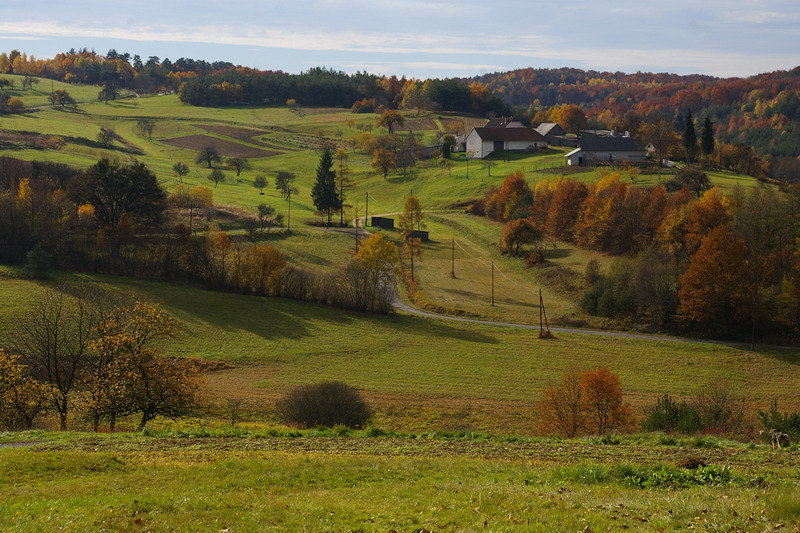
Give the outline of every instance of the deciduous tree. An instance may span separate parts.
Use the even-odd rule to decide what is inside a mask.
[[[99,132],[96,137],[98,142],[105,148],[112,144],[116,137],[116,133],[111,127],[101,126]]]
[[[281,194],[284,199],[287,199],[293,187],[293,184],[296,178],[294,174],[290,172],[284,171],[278,171],[275,180],[275,188],[281,191]]]
[[[235,171],[238,178],[241,172],[252,168],[249,162],[246,158],[237,157],[233,157],[226,160],[226,166],[230,169]]]
[[[500,240],[500,249],[504,252],[510,255],[515,256],[519,255],[520,249],[527,244],[538,244],[537,248],[541,248],[540,244],[544,236],[542,231],[532,221],[527,218],[510,220],[504,225]]]
[[[201,164],[207,164],[208,168],[212,168],[212,163],[221,161],[221,157],[217,151],[213,146],[206,146],[199,152],[196,158],[196,163]]]
[[[586,416],[587,425],[592,432],[601,435],[625,427],[631,422],[630,406],[623,402],[622,391],[619,377],[615,374],[611,373],[607,367],[598,367],[593,370],[585,371],[581,374],[580,383],[583,393],[583,406]]]
[[[20,363],[18,355],[7,353],[0,347],[0,425],[10,428],[14,428],[20,425],[27,430],[32,428],[34,420],[48,408],[50,399],[52,395],[47,385],[31,378],[28,367]]]
[[[399,112],[392,110],[386,110],[381,115],[375,124],[379,127],[386,127],[390,135],[393,134],[396,128],[405,124],[405,119]]]
[[[399,221],[399,226],[404,232],[409,233],[415,229],[420,230],[422,222],[424,218],[424,212],[417,196],[407,196],[404,202],[403,209]]]
[[[556,433],[568,438],[576,437],[585,428],[586,422],[584,391],[580,381],[580,373],[576,370],[571,370],[565,373],[560,384],[548,383],[538,404],[537,409],[539,430],[545,433]]]
[[[207,178],[214,183],[214,188],[217,188],[218,184],[225,181],[225,175],[223,171],[217,168],[211,170]]]
[[[107,226],[115,233],[123,217],[133,222],[159,223],[164,209],[165,196],[154,173],[143,163],[136,161],[124,166],[118,162],[102,159],[86,171],[85,189],[88,200],[95,209],[95,215],[100,226]]]
[[[734,325],[746,318],[751,307],[750,297],[752,289],[747,271],[748,265],[748,254],[744,242],[732,235],[728,226],[724,225],[711,230],[691,259],[689,267],[680,280],[680,312],[691,322],[710,329],[721,329],[724,334],[730,334]]]
[[[142,118],[137,121],[136,126],[142,136],[147,135],[150,140],[152,140],[152,134],[154,130],[156,125],[154,120],[149,118]]]
[[[260,175],[255,178],[253,182],[253,186],[259,190],[259,194],[262,195],[264,194],[263,189],[268,186],[268,182],[265,176]]]
[[[373,153],[371,163],[372,168],[382,173],[385,180],[386,179],[390,170],[394,169],[396,165],[396,155],[391,151],[384,148],[377,148]]]
[[[189,171],[188,165],[182,162],[177,162],[172,166],[173,174],[178,177],[181,182],[184,176],[188,175]]]
[[[69,296],[66,287],[59,290],[46,289],[16,321],[14,343],[17,351],[22,355],[21,360],[31,371],[33,377],[49,385],[50,403],[59,416],[61,430],[67,429],[68,414],[71,410],[73,397],[84,371],[89,364],[90,344],[95,329],[103,320],[103,309],[98,296],[81,287],[70,291],[74,294]]]

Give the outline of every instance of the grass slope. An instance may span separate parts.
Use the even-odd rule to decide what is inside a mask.
[[[638,409],[653,403],[659,394],[693,395],[711,381],[728,380],[753,404],[765,406],[774,398],[785,408],[800,408],[795,386],[800,378],[800,354],[795,351],[752,351],[716,345],[564,334],[551,341],[539,341],[531,331],[431,320],[409,316],[371,316],[286,300],[227,294],[165,283],[155,283],[111,277],[76,276],[82,280],[163,304],[179,321],[179,335],[164,348],[171,355],[228,361],[237,367],[208,375],[206,388],[214,398],[241,397],[261,416],[272,417],[272,403],[294,385],[329,380],[343,380],[363,390],[378,411],[377,422],[388,427],[407,430],[488,430],[496,432],[530,434],[535,428],[534,405],[547,381],[558,380],[566,369],[606,366],[619,373],[629,401]],[[0,280],[0,345],[12,343],[13,319],[41,289],[40,284],[7,276]]]
[[[287,207],[274,196],[264,199],[250,185],[254,177],[262,173],[271,179],[278,170],[289,170],[298,174],[296,206],[298,217],[314,216],[309,196],[319,152],[320,141],[323,136],[332,141],[352,139],[363,129],[370,131],[376,120],[375,114],[356,114],[340,109],[309,109],[299,114],[282,107],[203,108],[181,104],[175,95],[124,98],[107,104],[96,101],[98,88],[54,83],[54,88],[64,88],[83,103],[76,112],[45,108],[32,113],[0,117],[0,127],[13,131],[27,131],[94,140],[100,126],[113,127],[126,143],[144,152],[137,157],[149,165],[168,189],[177,185],[170,168],[178,160],[192,165],[192,171],[186,182],[207,184],[208,170],[194,164],[195,150],[169,145],[172,139],[201,135],[215,139],[221,145],[235,143],[243,150],[259,149],[278,155],[252,158],[253,169],[243,173],[239,180],[229,171],[228,180],[215,190],[215,201],[253,209],[261,201],[272,202],[281,213]],[[510,161],[466,161],[463,154],[454,154],[454,167],[449,171],[432,162],[424,162],[404,176],[394,173],[386,180],[371,170],[369,157],[351,151],[349,165],[355,188],[349,195],[350,203],[360,202],[362,211],[366,192],[373,196],[373,211],[393,212],[400,209],[404,196],[413,190],[427,208],[442,208],[465,199],[480,196],[489,185],[498,183],[513,170],[523,169],[532,182],[555,175],[540,171],[548,167],[563,165],[565,149],[561,147],[533,154],[513,154]],[[104,149],[70,141],[63,150],[55,152],[16,148],[0,150],[0,154],[32,159],[48,159],[85,167],[104,156],[128,157],[117,149]],[[422,143],[433,143],[444,131],[445,124],[459,124],[466,130],[476,119],[453,116],[442,118],[408,116],[408,129],[414,129]],[[15,80],[18,93],[29,106],[44,105],[51,81],[43,80],[31,90],[21,91],[21,78]],[[711,175],[713,182],[727,188],[739,183],[757,187],[755,179],[741,176]],[[136,119],[153,118],[157,123],[152,141],[139,135],[135,127]],[[574,178],[589,182],[596,179],[596,172],[574,174]],[[656,177],[641,178],[643,183],[656,182]],[[385,133],[383,129],[373,129],[373,136]]]

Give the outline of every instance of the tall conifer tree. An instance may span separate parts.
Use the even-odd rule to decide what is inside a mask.
[[[709,115],[705,116],[703,127],[701,131],[701,148],[704,154],[707,156],[711,155],[714,151],[715,146],[715,142],[712,122]]]
[[[315,207],[323,216],[327,217],[326,225],[330,226],[331,220],[334,213],[341,205],[340,193],[337,189],[336,176],[336,172],[333,168],[334,163],[332,154],[329,149],[325,149],[320,159],[316,172],[316,179],[311,191],[312,199]]]
[[[687,113],[685,127],[682,136],[682,140],[687,156],[687,163],[691,163],[694,155],[697,149],[697,137],[694,124],[694,120],[690,109]]]

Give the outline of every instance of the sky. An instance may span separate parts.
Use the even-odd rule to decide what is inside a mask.
[[[114,0],[94,1],[28,0],[0,5],[0,50],[7,52],[15,48],[38,57],[51,57],[57,53],[85,47],[103,53],[111,49],[147,57],[223,60],[254,68],[298,72],[319,65],[349,72],[365,70],[371,73],[415,77],[462,77],[526,67],[543,68],[571,67],[607,71],[701,73],[724,77],[749,75],[800,66],[800,0],[624,0],[504,0],[500,1],[380,0],[241,0],[228,2],[205,0]]]

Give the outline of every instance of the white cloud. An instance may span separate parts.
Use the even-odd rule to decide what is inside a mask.
[[[468,28],[455,32],[452,24],[438,32],[388,31],[317,31],[312,27],[299,30],[285,27],[275,28],[240,25],[149,24],[145,26],[127,19],[119,27],[29,20],[0,22],[0,38],[36,40],[54,37],[120,39],[136,41],[161,41],[181,43],[204,43],[241,46],[251,51],[259,47],[302,51],[349,53],[346,57],[325,59],[337,67],[374,70],[386,73],[407,73],[411,71],[445,71],[453,75],[510,69],[516,67],[560,64],[602,70],[644,70],[698,72],[721,76],[744,76],[766,71],[791,68],[797,65],[799,54],[784,52],[759,53],[715,50],[704,48],[681,49],[666,41],[663,47],[654,47],[654,39],[626,47],[604,43],[602,38],[580,38],[577,28],[562,32],[553,27],[528,25],[528,31],[484,32]],[[422,10],[429,4],[415,1],[403,3],[404,8]],[[329,6],[342,4],[345,0],[318,0]],[[429,9],[447,8],[452,5],[437,1]],[[398,0],[378,0],[386,10]],[[352,61],[353,53],[364,54],[365,61]],[[731,10],[733,16],[741,16],[739,11]],[[387,55],[385,60],[375,54]]]

